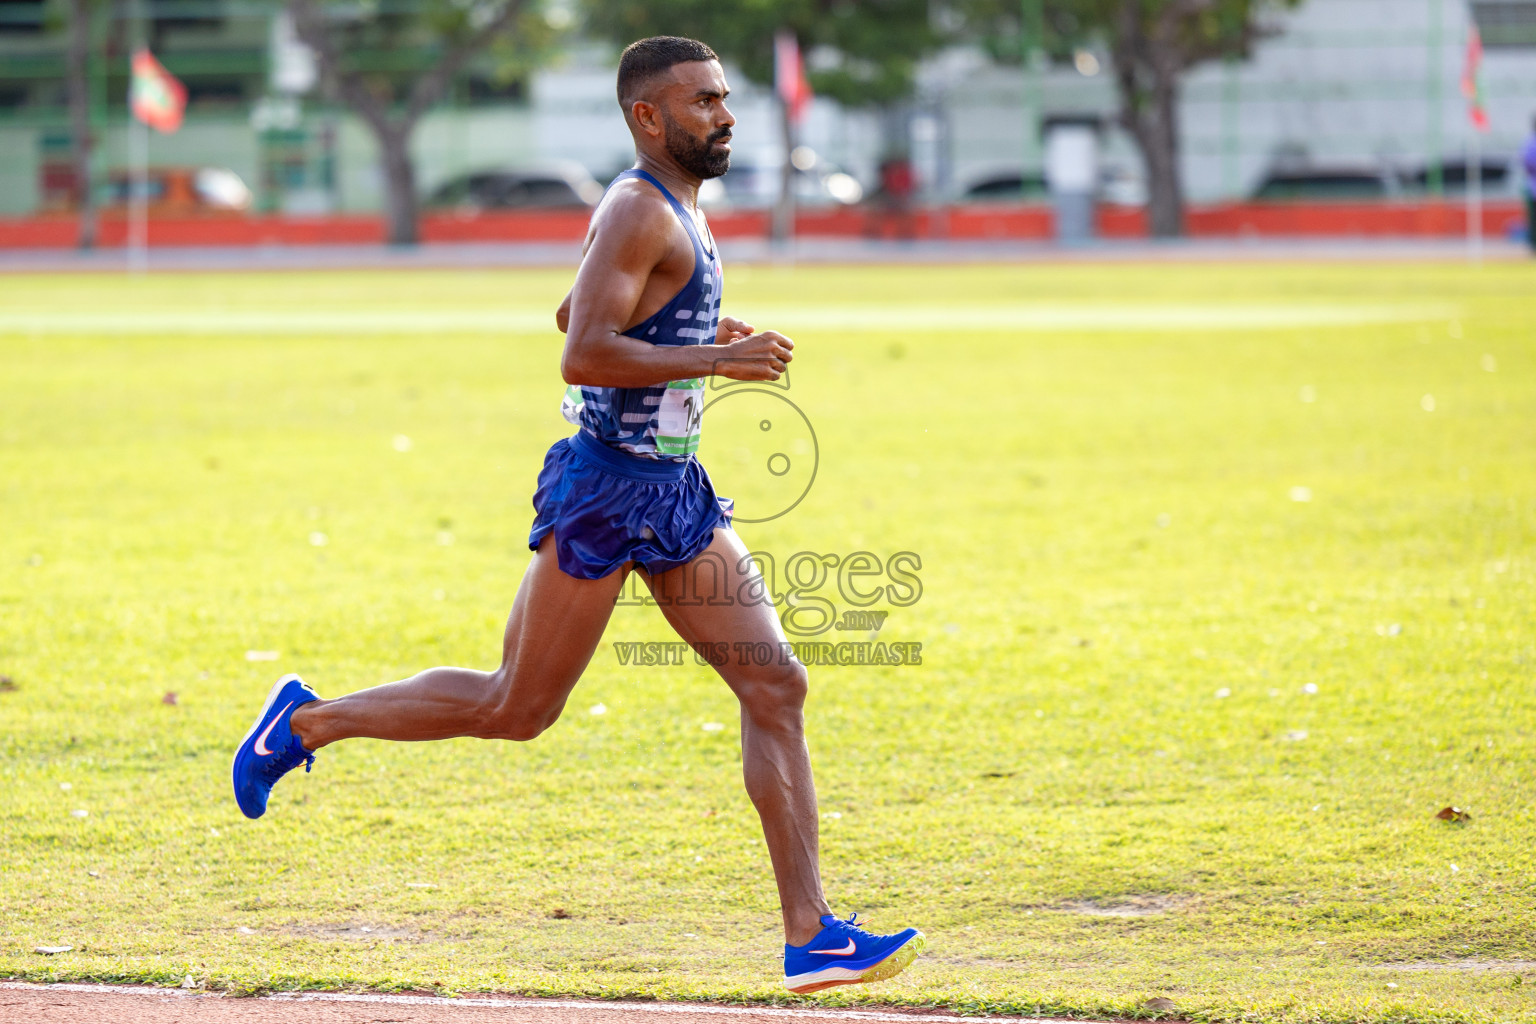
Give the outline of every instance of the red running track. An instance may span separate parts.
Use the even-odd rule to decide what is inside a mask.
[[[254,998],[234,998],[212,993],[147,987],[70,984],[48,985],[0,982],[0,1021],[34,1024],[377,1024],[775,1024],[968,1024],[981,1020],[921,1010],[783,1008],[625,1002],[607,1002],[499,997],[451,999],[427,996],[356,995],[333,993],[286,993]],[[988,1017],[989,1021],[1012,1021],[1016,1024],[1047,1024],[1037,1019]]]

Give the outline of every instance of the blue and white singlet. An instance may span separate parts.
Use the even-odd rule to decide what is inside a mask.
[[[562,405],[562,415],[604,444],[642,458],[686,462],[698,448],[704,399],[704,381],[698,378],[638,388],[624,388],[570,385]],[[722,279],[720,258],[705,246],[692,215],[655,177],[641,169],[629,169],[618,175],[610,185],[629,178],[643,179],[661,192],[676,213],[692,243],[695,256],[694,272],[678,293],[652,316],[623,332],[625,336],[663,346],[714,344],[718,322]]]

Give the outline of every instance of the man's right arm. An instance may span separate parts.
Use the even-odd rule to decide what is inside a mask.
[[[630,325],[652,274],[670,255],[676,240],[674,216],[666,202],[631,187],[613,193],[600,213],[569,299],[566,340],[561,363],[562,376],[567,383],[607,387],[635,388],[714,374],[745,380],[776,380],[792,357],[793,342],[771,331],[722,345],[662,346],[625,336],[622,331]]]

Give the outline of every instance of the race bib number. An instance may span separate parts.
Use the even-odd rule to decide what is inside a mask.
[[[581,414],[584,408],[584,396],[581,388],[575,385],[569,385],[562,399],[561,406],[562,417],[568,422],[577,426],[581,426]]]
[[[657,453],[673,456],[694,454],[699,446],[705,392],[702,377],[688,380],[674,381],[668,384],[661,401],[655,442]]]

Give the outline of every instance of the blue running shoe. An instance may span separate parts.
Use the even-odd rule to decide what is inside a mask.
[[[314,762],[314,754],[305,748],[290,727],[292,711],[302,705],[319,699],[318,695],[296,675],[286,675],[275,684],[255,722],[238,747],[232,765],[233,787],[240,810],[249,818],[258,818],[264,814],[271,789],[282,776],[303,763],[307,773]]]
[[[857,913],[844,922],[831,914],[820,917],[824,929],[805,946],[785,946],[784,964],[786,988],[801,995],[837,986],[875,982],[893,977],[908,966],[925,945],[925,936],[912,927],[891,935],[875,935],[856,926]]]

